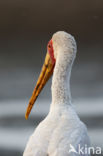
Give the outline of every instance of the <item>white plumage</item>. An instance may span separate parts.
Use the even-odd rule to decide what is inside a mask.
[[[56,61],[56,62],[53,75],[52,84],[52,102],[51,104],[49,113],[45,119],[40,123],[31,136],[28,142],[25,150],[23,156],[77,156],[78,154],[74,152],[69,153],[70,145],[72,145],[78,152],[78,144],[82,145],[81,146],[81,147],[85,147],[85,145],[89,146],[89,139],[85,125],[81,122],[73,107],[71,102],[70,85],[70,80],[71,70],[74,59],[76,55],[76,43],[73,37],[69,34],[63,31],[58,31],[60,32],[55,33],[52,38],[53,44],[54,54]],[[84,156],[88,155],[89,154],[84,154]],[[79,155],[83,155],[82,153]]]

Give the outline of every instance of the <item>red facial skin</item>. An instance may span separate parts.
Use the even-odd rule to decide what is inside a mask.
[[[52,61],[54,65],[56,61],[54,57],[54,54],[53,43],[51,39],[48,43],[47,48],[50,56],[52,60]]]

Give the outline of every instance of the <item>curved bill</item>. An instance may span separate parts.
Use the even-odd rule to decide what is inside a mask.
[[[25,118],[28,119],[28,117],[35,102],[38,96],[45,85],[46,83],[49,79],[53,73],[54,65],[52,62],[52,61],[48,52],[47,52],[44,64],[43,65],[41,72],[36,85],[35,87],[32,95],[29,102],[25,115]]]

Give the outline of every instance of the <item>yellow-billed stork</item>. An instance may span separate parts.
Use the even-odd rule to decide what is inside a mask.
[[[36,87],[35,87],[31,98],[25,115],[26,119],[27,119],[32,108],[39,94],[44,86],[51,76],[53,73],[52,86],[51,88],[52,92],[52,102],[50,108],[50,110],[46,118],[40,123],[31,136],[28,142],[25,150],[23,156],[77,156],[78,154],[78,145],[81,145],[81,147],[89,146],[89,138],[87,132],[86,126],[84,124],[79,118],[71,102],[70,83],[70,78],[72,66],[74,60],[76,55],[77,49],[75,40],[73,36],[63,31],[60,31],[55,33],[52,37],[52,38],[48,43],[47,48],[47,52],[44,64],[42,68],[42,70],[37,82]],[[82,153],[78,155],[83,155],[83,153]],[[84,154],[86,156],[90,154]]]

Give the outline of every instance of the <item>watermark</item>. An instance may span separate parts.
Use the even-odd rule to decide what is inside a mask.
[[[79,155],[81,154],[82,155],[87,155],[85,154],[90,155],[91,153],[94,154],[98,155],[102,154],[102,148],[100,147],[91,147],[93,146],[89,147],[85,144],[84,146],[83,146],[79,144],[78,145],[76,148],[71,144],[70,145],[68,153],[75,153]]]

